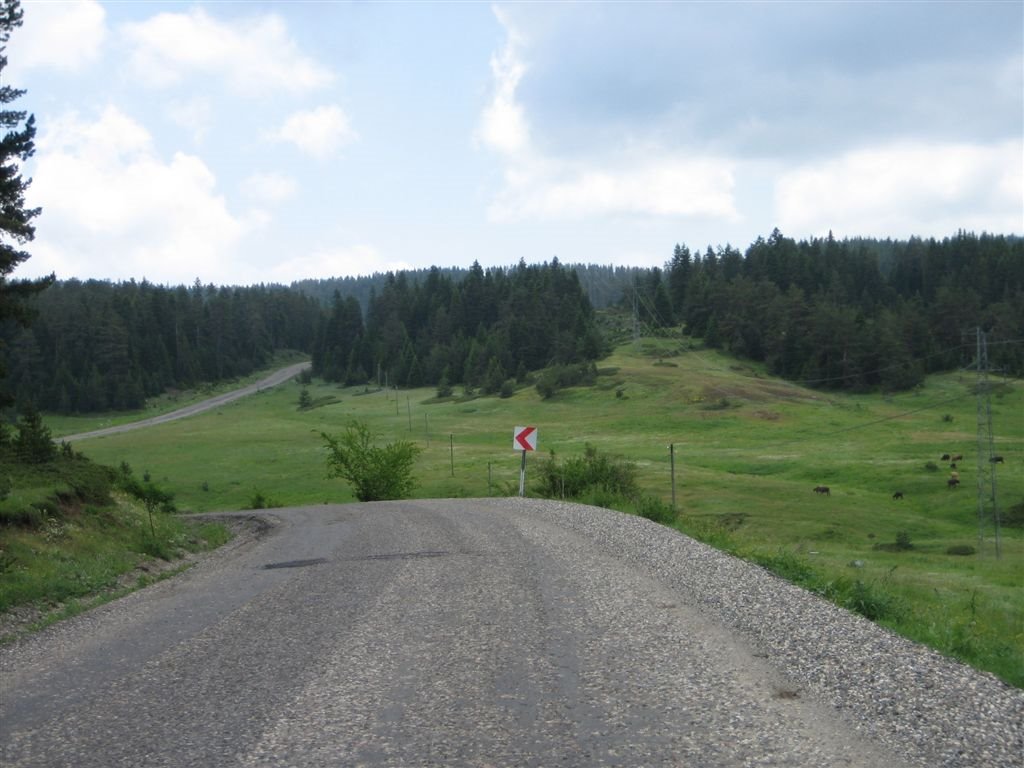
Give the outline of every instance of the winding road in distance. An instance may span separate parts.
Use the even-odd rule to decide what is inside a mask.
[[[277,371],[257,382],[242,388],[163,414],[138,421],[77,434],[60,436],[56,440],[70,443],[74,441],[100,437],[164,423],[198,414],[215,408],[265,389],[277,386],[291,379],[311,366],[310,361],[292,365]]]
[[[1019,755],[1024,695],[893,635],[765,573],[647,520],[597,508],[532,499],[459,499],[382,502],[281,509],[261,513],[264,534],[239,538],[185,573],[0,649],[0,766],[150,767],[541,766],[776,766],[900,768],[904,766],[1015,766]]]

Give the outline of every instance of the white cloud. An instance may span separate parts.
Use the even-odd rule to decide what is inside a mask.
[[[59,278],[94,276],[114,279],[147,278],[156,282],[182,282],[182,275],[193,275],[206,281],[231,281],[227,263],[245,230],[245,224],[229,212],[224,198],[217,193],[215,177],[199,157],[179,152],[167,161],[156,154],[147,130],[115,107],[109,107],[93,123],[70,113],[51,123],[47,132],[38,139],[34,177],[29,204],[42,206],[47,214],[39,220],[31,267],[35,274],[57,271]]]
[[[257,201],[267,203],[279,203],[291,198],[296,194],[297,188],[296,182],[291,178],[276,173],[255,173],[246,178],[242,183],[242,188],[246,196]]]
[[[490,218],[500,221],[526,219],[561,219],[628,214],[677,217],[706,216],[734,219],[737,215],[732,194],[734,181],[730,163],[708,159],[680,158],[640,158],[628,167],[606,169],[595,166],[558,171],[553,163],[534,164],[529,172],[521,168],[508,175],[506,187],[489,208]]]
[[[959,229],[1018,234],[1024,230],[1024,148],[1019,140],[995,145],[902,143],[854,151],[815,166],[806,165],[783,174],[776,185],[775,198],[779,227],[794,234],[823,235],[830,229],[838,236],[862,235],[884,237],[945,236]]]
[[[570,162],[544,155],[534,147],[523,106],[517,101],[516,91],[527,69],[520,56],[526,40],[497,7],[494,12],[507,32],[507,43],[499,55],[492,56],[491,65],[495,95],[482,112],[476,139],[501,154],[505,161],[505,184],[487,210],[491,221],[576,219],[600,216],[631,215],[673,217],[705,216],[732,220],[738,218],[733,199],[734,178],[732,163],[712,157],[692,157],[654,145],[620,147]]]
[[[515,91],[526,70],[525,64],[521,61],[518,49],[521,40],[514,29],[498,8],[493,10],[508,32],[508,41],[500,55],[493,55],[490,64],[495,86],[493,99],[483,112],[478,129],[478,140],[497,151],[507,154],[520,152],[529,146],[529,130],[522,106],[515,100]]]
[[[329,248],[316,251],[309,255],[291,258],[270,268],[268,281],[289,285],[292,281],[310,278],[320,278],[349,275],[369,275],[375,272],[400,271],[414,269],[412,264],[402,261],[391,261],[384,259],[374,247],[362,243],[353,246]]]
[[[184,101],[171,101],[168,105],[166,112],[171,121],[191,133],[194,142],[201,143],[212,126],[213,109],[209,99],[198,96]]]
[[[302,93],[321,88],[332,82],[334,74],[301,53],[280,17],[272,14],[248,18],[234,23],[218,21],[198,7],[187,13],[161,13],[144,22],[124,24],[121,29],[122,35],[134,49],[129,63],[138,77],[153,86],[167,86],[178,83],[186,74],[223,77],[235,91],[248,95],[263,95],[280,91]]]
[[[12,79],[17,80],[19,71],[35,68],[49,68],[66,71],[75,71],[92,62],[98,57],[107,34],[104,8],[94,0],[74,0],[70,2],[51,3],[41,2],[23,4],[24,20],[22,28],[13,32],[8,48]]]
[[[326,158],[343,146],[355,141],[358,137],[357,133],[353,130],[345,113],[338,106],[323,106],[315,109],[296,113],[290,116],[278,130],[270,136],[275,139],[292,143],[302,151],[318,158]]]

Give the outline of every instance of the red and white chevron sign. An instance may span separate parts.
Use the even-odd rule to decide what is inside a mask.
[[[537,428],[533,426],[516,426],[514,430],[513,449],[520,451],[535,451],[537,447]]]

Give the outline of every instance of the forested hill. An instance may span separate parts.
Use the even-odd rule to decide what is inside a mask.
[[[571,264],[565,266],[575,272],[579,282],[594,309],[602,309],[619,304],[637,278],[650,273],[648,268],[609,265]],[[325,307],[331,307],[335,293],[343,297],[352,297],[356,299],[365,313],[369,305],[371,294],[382,290],[393,274],[377,272],[367,276],[352,276],[302,280],[293,282],[292,287],[316,299]],[[407,270],[403,272],[408,285],[417,285],[432,277],[443,277],[460,284],[468,275],[471,269],[458,267],[448,268],[432,267],[428,269]],[[516,270],[515,266],[500,270],[506,273]]]
[[[1024,376],[1024,241],[1020,237],[962,234],[942,240],[877,241],[824,239],[798,242],[775,231],[766,239],[760,238],[743,253],[728,247],[696,254],[678,245],[664,273],[654,269],[638,284],[636,302],[648,325],[660,327],[682,324],[687,333],[744,358],[765,362],[773,374],[810,385],[858,390],[907,388],[919,382],[925,373],[973,364],[978,327],[987,334],[989,366],[1013,376]]]
[[[60,281],[32,299],[37,318],[28,330],[10,324],[0,329],[0,347],[9,373],[2,386],[22,403],[68,413],[133,408],[166,389],[237,377],[266,365],[275,350],[292,349],[311,354],[318,376],[347,384],[378,380],[399,386],[465,386],[491,393],[508,380],[552,364],[588,363],[600,357],[608,341],[598,332],[595,309],[620,305],[650,332],[684,333],[745,358],[764,362],[772,373],[813,386],[859,390],[906,389],[929,373],[973,364],[976,327],[986,332],[990,367],[1015,376],[1024,376],[1024,241],[1019,237],[960,233],[944,240],[793,240],[776,231],[741,252],[729,245],[696,253],[678,244],[664,268],[549,264],[483,269],[479,266],[299,282],[290,287],[155,286],[146,282]]]
[[[147,398],[173,387],[184,387],[242,376],[267,365],[276,349],[310,350],[322,309],[313,299],[285,287],[220,288],[203,286],[168,288],[148,283],[60,280],[33,299],[34,319],[27,330],[8,323],[0,334],[9,374],[3,386],[23,405],[30,402],[38,408],[66,413],[76,413],[139,408]]]
[[[421,281],[410,281],[405,273],[389,276],[379,290],[371,289],[365,321],[357,298],[336,293],[327,322],[322,325],[313,352],[313,373],[328,380],[353,384],[380,377],[397,386],[450,385],[458,383],[496,393],[509,378],[524,379],[527,373],[552,364],[570,364],[596,360],[605,351],[592,308],[573,270],[554,261],[550,264],[484,269],[476,262],[459,281],[434,268]]]

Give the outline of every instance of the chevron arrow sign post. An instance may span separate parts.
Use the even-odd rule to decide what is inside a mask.
[[[537,446],[537,428],[533,426],[516,426],[514,429],[514,435],[513,446],[514,450],[524,451],[535,451]]]
[[[520,476],[519,493],[520,497],[525,496],[526,461],[527,453],[537,449],[537,428],[533,426],[515,426],[513,436],[513,449],[522,452]]]

